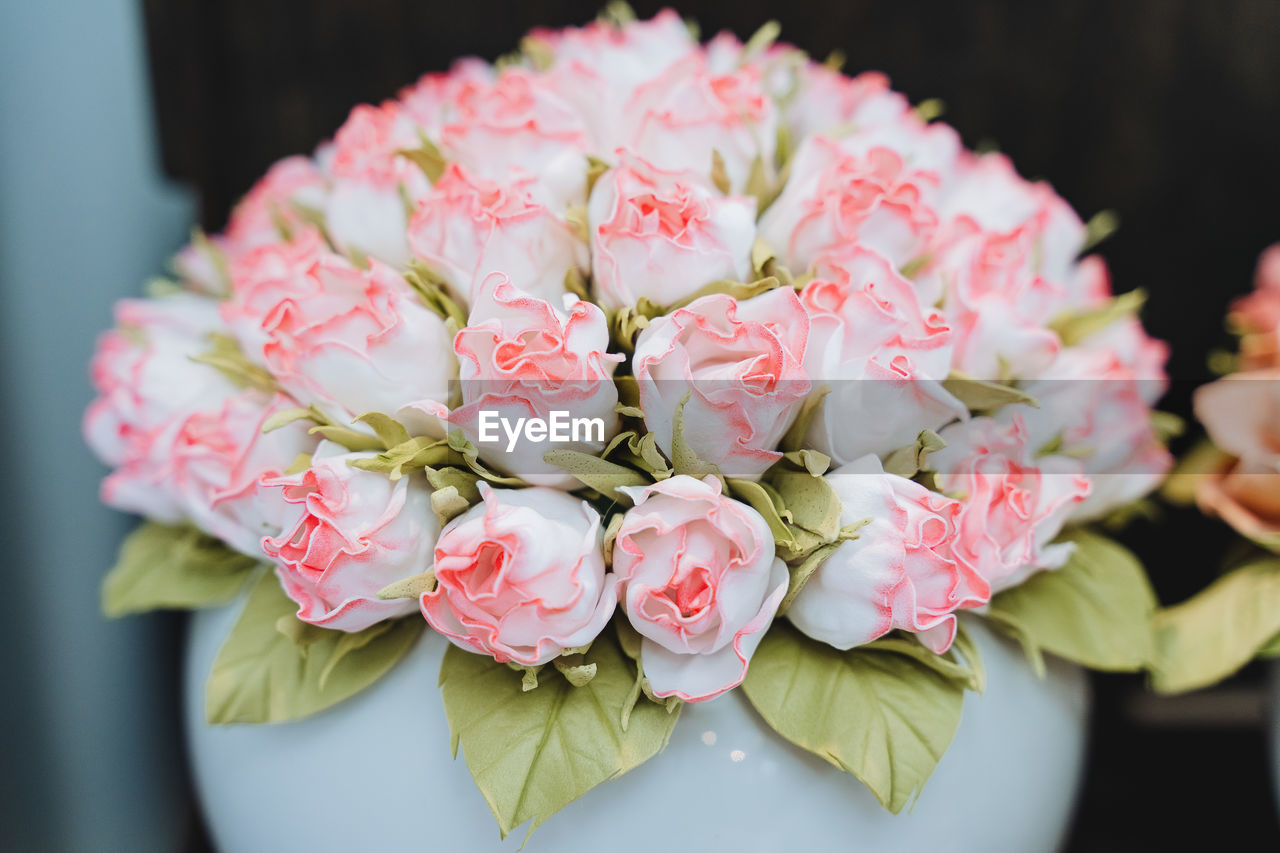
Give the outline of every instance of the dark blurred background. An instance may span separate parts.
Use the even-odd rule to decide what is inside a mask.
[[[837,49],[847,56],[846,71],[883,70],[911,99],[941,98],[945,115],[971,145],[993,143],[1010,155],[1026,177],[1046,177],[1086,218],[1103,208],[1118,212],[1122,228],[1102,246],[1118,290],[1148,290],[1147,327],[1174,347],[1169,370],[1175,382],[1163,408],[1188,417],[1191,388],[1209,379],[1207,352],[1232,345],[1221,324],[1228,300],[1250,288],[1254,259],[1280,233],[1280,2],[1269,0],[1074,0],[1070,2],[873,0],[807,3],[689,1],[677,9],[700,24],[705,38],[726,27],[745,39],[768,18],[781,21],[784,38],[820,58]],[[413,0],[144,0],[143,6],[162,159],[167,175],[196,189],[203,226],[220,229],[233,202],[273,160],[310,149],[337,128],[353,104],[389,97],[424,71],[444,69],[454,57],[472,53],[490,59],[511,50],[530,26],[580,24],[595,16],[599,2],[417,2]],[[1219,689],[1173,701],[1148,697],[1137,678],[1099,676],[1090,766],[1069,851],[1176,849],[1238,837],[1275,850],[1280,840],[1264,749],[1262,672],[1253,668]],[[1137,521],[1123,536],[1145,561],[1164,601],[1176,602],[1209,582],[1230,539],[1226,529],[1191,510],[1166,510],[1163,526]],[[646,18],[660,5],[634,3]],[[197,830],[190,847],[205,846]]]

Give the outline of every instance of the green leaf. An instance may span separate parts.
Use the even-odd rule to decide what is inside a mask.
[[[928,667],[939,675],[955,682],[969,690],[980,691],[984,681],[979,660],[976,671],[967,659],[961,659],[953,649],[939,655],[926,647],[911,633],[895,632],[860,648],[865,650],[888,652],[904,655]],[[976,648],[969,644],[968,653],[976,656]],[[957,641],[959,641],[959,631],[957,631]]]
[[[693,392],[687,390],[676,407],[673,417],[673,427],[671,461],[671,468],[677,474],[689,475],[697,479],[702,479],[711,474],[720,476],[719,468],[714,464],[701,459],[685,438],[685,419],[684,410]]]
[[[669,313],[684,307],[705,296],[721,294],[728,294],[740,302],[778,288],[782,282],[774,276],[767,276],[751,282],[743,282],[728,280],[717,280],[703,286],[693,293],[664,308],[663,313]]]
[[[655,704],[640,701],[632,709],[626,731],[621,726],[622,711],[636,681],[636,669],[624,655],[612,631],[605,631],[595,640],[585,657],[585,665],[597,667],[593,678],[576,688],[563,678],[544,678],[538,689],[526,693],[505,664],[450,646],[441,669],[440,684],[455,753],[461,745],[468,768],[498,822],[503,838],[520,825],[531,820],[530,833],[553,814],[599,784],[627,772],[663,750],[678,717]]]
[[[265,368],[253,363],[244,355],[235,339],[228,335],[213,333],[208,336],[211,346],[208,352],[192,357],[193,361],[213,367],[241,388],[254,388],[272,394],[278,389],[274,378]]]
[[[1032,396],[1023,391],[1009,385],[975,379],[953,372],[942,384],[945,389],[963,403],[972,411],[991,414],[1009,404],[1023,404],[1039,408],[1039,402]]]
[[[1054,319],[1049,323],[1049,328],[1058,334],[1064,345],[1074,346],[1093,334],[1106,328],[1118,320],[1135,315],[1140,311],[1146,299],[1146,293],[1139,289],[1113,297],[1101,307],[1090,311],[1075,313]]]
[[[1195,495],[1199,484],[1205,476],[1218,473],[1231,463],[1233,458],[1215,447],[1209,440],[1203,439],[1180,459],[1161,487],[1160,495],[1174,505],[1191,505],[1195,500]]]
[[[710,172],[710,179],[712,183],[721,194],[725,195],[729,195],[731,191],[731,182],[727,172],[726,165],[723,157],[719,150],[713,148],[712,153],[712,164]]]
[[[806,637],[788,623],[775,622],[754,655],[742,688],[767,723],[786,739],[861,779],[883,805],[895,813],[901,811],[921,789],[954,736],[962,712],[964,686],[910,656],[893,652],[860,649],[844,652]]]
[[[822,387],[817,389],[804,401],[799,410],[795,420],[784,435],[780,443],[780,449],[786,452],[792,452],[804,449],[803,444],[804,439],[814,418],[818,413],[826,397],[830,392],[830,387]]]
[[[778,609],[778,615],[785,614],[813,575],[834,553],[841,543],[834,543],[821,546],[813,550],[796,564],[789,566],[789,578],[788,589]]]
[[[189,609],[224,604],[236,596],[254,569],[262,564],[254,558],[240,554],[213,538],[203,534],[191,525],[166,525],[146,521],[128,536],[122,544],[115,564],[104,580],[102,588],[102,610],[110,618],[157,609]]]
[[[944,448],[946,444],[934,430],[927,429],[920,432],[915,443],[894,451],[887,456],[883,466],[886,473],[894,474],[908,479],[915,476],[924,466],[929,455]]]
[[[1160,611],[1154,618],[1158,654],[1152,668],[1152,686],[1161,693],[1176,693],[1208,686],[1234,673],[1265,649],[1280,635],[1280,559],[1269,558],[1247,564],[1228,573],[1186,602]]]
[[[403,149],[396,152],[417,164],[432,184],[438,181],[447,167],[447,162],[440,150],[426,137],[420,135],[420,146],[415,149]]]
[[[1063,568],[1038,572],[1024,583],[994,596],[988,613],[996,625],[1015,635],[1034,655],[1044,650],[1091,668],[1109,671],[1138,671],[1149,665],[1155,650],[1150,622],[1158,602],[1140,563],[1129,551],[1110,539],[1083,529],[1067,533],[1058,540],[1076,543],[1076,549]]]
[[[206,714],[210,724],[278,722],[302,718],[323,710],[375,683],[408,651],[426,624],[419,615],[381,622],[359,633],[320,629],[299,632],[292,630],[296,605],[285,595],[274,573],[265,573],[253,588],[239,618],[217,656],[206,686]],[[297,637],[305,638],[305,643],[296,642]]]
[[[545,452],[543,457],[545,462],[560,468],[584,484],[606,496],[630,504],[630,498],[624,493],[617,491],[618,487],[643,486],[651,485],[650,480],[638,471],[588,454],[566,448],[555,448]]]
[[[791,513],[794,525],[819,536],[826,542],[834,542],[840,533],[841,502],[831,485],[823,477],[814,476],[806,471],[793,471],[778,468],[770,476],[769,482],[777,492],[787,510]]]
[[[395,448],[411,440],[411,437],[405,427],[393,418],[380,412],[368,412],[359,416],[355,420],[371,427],[387,449]]]
[[[748,504],[764,518],[774,537],[776,543],[780,542],[789,544],[793,541],[790,529],[785,521],[791,517],[787,513],[785,518],[780,498],[772,488],[760,482],[731,478],[726,481],[732,496]]]

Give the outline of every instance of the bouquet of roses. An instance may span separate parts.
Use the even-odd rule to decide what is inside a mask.
[[[1045,650],[1100,669],[1138,670],[1150,662],[1153,595],[1136,560],[1088,525],[1140,501],[1170,464],[1151,406],[1163,391],[1165,351],[1135,319],[1140,295],[1112,296],[1104,261],[1081,255],[1099,234],[1045,184],[1022,180],[1004,155],[970,153],[930,101],[914,107],[878,73],[849,77],[778,41],[771,25],[744,43],[725,33],[703,44],[673,11],[641,23],[616,6],[586,28],[531,32],[516,55],[430,74],[380,106],[361,105],[314,155],[277,162],[234,210],[224,234],[193,239],[148,299],[123,301],[92,365],[98,397],[86,415],[86,438],[112,470],[102,488],[107,504],[146,516],[104,585],[108,614],[225,603],[253,584],[207,684],[211,723],[284,721],[318,711],[372,684],[428,626],[453,642],[439,678],[451,730],[504,832],[553,810],[662,750],[682,706],[739,688],[779,735],[855,774],[895,812],[918,791],[955,732],[965,691],[983,687],[982,666],[957,614],[969,612],[1017,638],[1038,665]]]
[[[1280,419],[1280,244],[1265,250],[1257,266],[1254,292],[1233,303],[1227,326],[1240,337],[1238,354],[1217,353],[1210,364],[1227,375],[1196,390],[1194,412],[1209,436],[1186,455],[1164,489],[1165,496],[1177,503],[1195,503],[1205,513],[1221,518],[1243,537],[1222,577],[1190,600],[1161,611],[1156,618],[1158,653],[1152,684],[1161,692],[1180,692],[1207,686],[1235,672],[1255,657],[1280,656]]]

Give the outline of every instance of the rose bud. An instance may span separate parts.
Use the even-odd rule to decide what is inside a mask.
[[[660,449],[671,456],[676,412],[684,398],[684,440],[702,460],[717,465],[725,476],[755,479],[782,456],[775,449],[811,389],[803,366],[810,321],[793,289],[781,287],[742,302],[722,293],[703,297],[685,307],[653,320],[638,338],[633,361],[645,423]]]
[[[287,594],[298,604],[297,618],[314,625],[351,632],[360,631],[380,621],[413,612],[413,601],[408,599],[380,600],[377,593],[391,583],[427,571],[440,526],[430,505],[430,490],[424,478],[409,475],[394,481],[384,475],[352,467],[348,462],[376,456],[372,452],[350,453],[330,442],[322,442],[314,455],[310,469],[297,473],[266,478],[263,485],[279,489],[291,512],[278,536],[263,539],[262,549],[276,564],[276,571]]]
[[[564,294],[567,272],[587,267],[587,248],[564,219],[537,202],[528,191],[535,179],[529,177],[505,184],[479,179],[457,164],[449,166],[430,192],[419,203],[409,225],[409,242],[414,256],[439,275],[462,301],[473,305],[479,286],[490,273],[519,270],[522,287],[533,295],[554,301]]]
[[[261,539],[279,534],[291,510],[280,489],[261,485],[262,477],[278,477],[299,455],[314,452],[319,439],[309,434],[310,421],[296,421],[264,434],[263,426],[272,415],[298,405],[284,396],[272,397],[251,388],[227,399],[219,408],[198,412],[185,419],[172,445],[172,476],[192,520],[203,530],[247,555],[262,557]]]
[[[755,238],[755,198],[744,196],[723,196],[698,174],[661,171],[637,157],[626,156],[620,165],[602,175],[594,186],[587,211],[591,230],[594,287],[601,304],[608,309],[634,305],[641,296],[660,306],[668,306],[695,293],[705,285],[718,280],[745,281],[751,277],[751,253]]]
[[[929,467],[934,470],[940,490],[961,500],[962,508],[957,520],[959,531],[954,548],[959,560],[975,568],[991,587],[992,594],[1021,583],[1038,570],[1061,568],[1074,550],[1073,543],[1052,543],[1075,508],[1089,495],[1091,485],[1079,460],[1059,455],[1039,455],[1028,439],[1027,429],[1019,414],[1007,425],[985,416],[946,428],[940,435],[948,446],[929,457]]]
[[[618,431],[617,390],[611,376],[621,356],[608,353],[609,334],[606,319],[599,306],[567,296],[565,312],[515,287],[503,273],[493,273],[482,284],[467,327],[458,332],[453,345],[459,361],[463,405],[450,414],[450,423],[462,429],[487,463],[536,485],[575,488],[581,485],[561,469],[543,461],[548,449],[563,448],[597,454]],[[563,424],[562,432],[551,431],[541,440],[507,434],[523,420],[542,419],[553,431]],[[574,420],[587,426],[575,437],[572,430]]]
[[[530,666],[545,664],[570,649],[586,646],[605,628],[616,606],[614,575],[605,572],[599,514],[582,500],[556,490],[544,488],[496,489],[480,484],[483,501],[448,523],[436,543],[434,570],[437,586],[420,597],[421,611],[430,625],[462,649],[491,656],[498,661]]]
[[[774,540],[764,519],[752,508],[721,494],[719,480],[710,476],[703,481],[679,474],[652,486],[623,488],[636,504],[624,516],[613,547],[613,568],[618,580],[618,597],[630,623],[643,636],[641,658],[644,673],[657,697],[676,696],[689,702],[710,699],[742,683],[750,659],[773,618],[788,588],[788,571],[775,554]]]
[[[961,504],[903,477],[885,473],[877,457],[869,455],[824,475],[841,500],[841,526],[859,525],[855,538],[842,542],[809,579],[786,613],[790,621],[809,636],[843,650],[868,643],[895,629],[916,633],[923,644],[940,655],[949,648],[956,634],[955,610],[977,606],[989,600],[990,589],[973,568],[959,559],[954,550]]]
[[[209,335],[220,330],[217,302],[189,294],[160,299],[133,299],[118,301],[115,311],[118,328],[101,336],[91,364],[91,380],[98,395],[86,412],[83,428],[86,441],[102,462],[116,468],[102,483],[102,499],[107,505],[163,522],[175,523],[186,518],[184,503],[170,474],[172,447],[182,424],[195,412],[217,411],[238,389],[216,369],[192,359],[210,349]]]

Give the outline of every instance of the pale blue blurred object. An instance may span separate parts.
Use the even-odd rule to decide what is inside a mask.
[[[173,852],[183,844],[190,819],[181,767],[173,677],[177,638],[174,621],[150,616],[109,623],[98,614],[98,585],[130,520],[99,505],[96,492],[103,470],[82,445],[79,422],[90,395],[86,369],[97,332],[109,326],[111,302],[136,292],[181,242],[192,219],[191,199],[160,176],[147,79],[141,11],[130,0],[65,0],[53,3],[0,4],[0,414],[4,443],[0,507],[2,538],[0,645],[5,657],[0,688],[0,746],[4,758],[0,805],[0,850]]]

